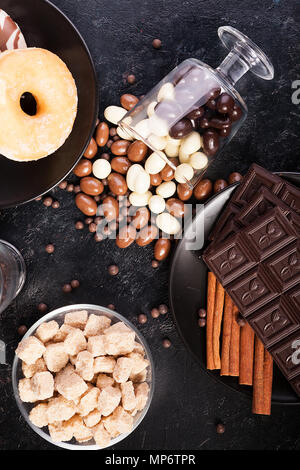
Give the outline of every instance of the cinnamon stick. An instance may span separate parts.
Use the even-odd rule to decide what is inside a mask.
[[[236,321],[239,314],[237,307],[233,304],[233,310],[231,330],[230,352],[229,363],[229,376],[239,376],[239,361],[240,339],[240,327]]]
[[[239,379],[239,383],[242,385],[253,385],[253,377],[254,355],[254,340],[255,334],[253,330],[247,322],[240,330],[240,356]]]
[[[254,366],[253,389],[253,393],[252,412],[256,414],[264,414],[264,401],[265,403],[264,396],[264,348],[263,343],[259,340],[257,336],[255,336],[255,345]]]
[[[272,394],[273,372],[273,361],[272,357],[269,352],[265,350],[264,353],[264,414],[266,415],[270,415],[271,413],[271,405]]]
[[[231,332],[232,326],[233,308],[233,304],[232,300],[229,295],[225,292],[225,301],[223,323],[222,343],[221,360],[221,370],[220,374],[223,375],[228,376],[230,372],[230,354]]]
[[[222,321],[224,304],[225,292],[223,287],[219,281],[217,281],[216,290],[213,323],[213,355],[214,365],[215,369],[221,369],[220,348],[220,337]]]
[[[211,370],[215,369],[213,353],[213,332],[214,316],[214,312],[216,289],[216,277],[212,272],[208,272],[207,298],[207,304],[206,339],[206,349],[207,365],[207,369]]]

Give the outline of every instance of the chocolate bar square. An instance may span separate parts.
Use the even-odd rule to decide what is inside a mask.
[[[252,268],[257,264],[255,260],[244,244],[241,235],[235,235],[225,242],[215,245],[213,251],[210,251],[202,257],[212,272],[213,271],[224,287],[241,275]]]
[[[279,367],[288,380],[295,377],[300,374],[300,331],[297,332],[290,335],[282,341],[271,347],[270,351]]]
[[[295,331],[300,330],[300,326],[299,322],[300,318],[300,311],[298,314],[296,309],[289,308],[289,306],[282,296],[276,299],[264,308],[257,312],[255,312],[246,319],[255,331],[267,349],[274,344]]]
[[[288,303],[290,307],[291,308],[295,308],[298,313],[299,311],[299,317],[300,315],[300,285],[299,285],[294,288],[290,290],[286,293],[285,292],[284,297]]]
[[[279,291],[276,285],[272,285],[263,266],[261,265],[241,276],[235,281],[230,284],[226,289],[228,293],[243,315],[243,316],[247,317],[255,311],[261,308],[269,302],[279,296]]]
[[[287,183],[284,183],[283,187],[280,192],[280,199],[286,204],[296,213],[300,216],[300,190],[291,184]]]
[[[270,274],[275,281],[279,286],[280,292],[284,292],[296,285],[300,285],[300,242],[295,242],[266,260],[263,264],[266,269]]]

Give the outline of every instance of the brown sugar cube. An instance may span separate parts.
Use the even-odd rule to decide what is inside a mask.
[[[76,371],[84,380],[89,381],[93,379],[94,375],[94,361],[93,357],[91,353],[87,351],[82,351],[77,355],[76,359],[75,366]]]
[[[138,374],[131,374],[130,376],[130,380],[134,383],[138,383],[145,382],[147,378],[148,372],[147,374],[147,369],[144,369],[143,371]]]
[[[92,411],[87,415],[83,417],[83,419],[84,423],[87,427],[92,428],[98,424],[100,422],[101,418],[101,412],[97,409],[95,409]]]
[[[64,342],[56,343],[46,345],[46,350],[44,354],[44,358],[48,369],[52,372],[58,372],[67,365],[70,356],[66,353]]]
[[[61,442],[70,441],[73,437],[73,431],[71,426],[69,426],[68,422],[64,421],[65,422],[56,422],[48,425],[48,428],[50,436],[54,443],[55,442]]]
[[[142,355],[144,358],[145,352],[145,351],[141,343],[138,343],[136,340],[134,343],[134,348],[132,352],[135,353]]]
[[[121,383],[120,388],[121,388],[122,404],[124,410],[128,411],[132,410],[136,408],[137,402],[134,389],[133,384],[131,381],[129,381],[125,383]]]
[[[103,418],[102,422],[103,422],[105,428],[112,437],[116,437],[118,435],[122,433],[127,433],[131,431],[133,427],[133,417],[128,413],[119,405],[110,416]]]
[[[55,378],[55,382],[56,390],[68,400],[75,400],[85,393],[87,391],[88,387],[84,380],[80,376],[74,372],[74,369],[72,365],[68,364],[65,368],[58,372]]]
[[[42,371],[44,372],[39,372],[35,373],[33,377],[29,380],[31,380],[32,388],[33,392],[35,393],[39,400],[44,400],[49,398],[53,396],[54,390],[54,379],[52,375],[49,371]]]
[[[33,364],[31,364],[29,365],[24,362],[22,362],[22,371],[24,375],[26,378],[30,378],[37,372],[47,371],[47,367],[45,362],[43,358],[41,357]]]
[[[100,373],[112,373],[116,364],[116,359],[115,361],[114,357],[108,356],[104,356],[100,357],[96,357],[94,360],[94,372],[95,374]]]
[[[105,387],[112,386],[114,383],[114,379],[111,377],[103,373],[99,373],[99,374],[97,377],[96,386],[100,389],[107,388]]]
[[[75,414],[77,409],[75,404],[73,401],[67,400],[62,396],[51,398],[48,403],[47,414],[47,418],[49,423],[53,423],[61,421],[67,421]]]
[[[66,313],[64,320],[64,323],[71,326],[75,328],[80,328],[78,329],[84,330],[85,327],[88,320],[88,312],[85,310],[80,310],[82,311],[77,311]]]
[[[128,354],[128,356],[126,356],[132,360],[132,369],[131,373],[135,375],[141,373],[145,368],[149,366],[149,361],[145,359],[144,358],[141,354],[132,352],[133,353]]]
[[[111,440],[111,437],[104,427],[103,423],[100,423],[94,427],[93,430],[93,436],[96,443],[99,447],[103,448],[108,446]]]
[[[81,351],[86,349],[87,345],[87,343],[83,333],[80,329],[75,329],[69,333],[64,341],[65,350],[68,354],[73,356],[78,354]]]
[[[128,354],[133,351],[135,344],[135,333],[131,330],[122,322],[118,322],[107,329],[104,333],[104,344],[106,353],[110,355],[122,355]]]
[[[91,353],[93,357],[102,356],[106,354],[104,346],[104,336],[102,335],[98,335],[96,336],[92,336],[88,338],[87,350]]]
[[[114,387],[109,386],[101,390],[98,401],[98,408],[101,413],[103,416],[107,416],[111,414],[118,405],[120,403],[121,397],[121,393],[119,389]]]
[[[67,422],[69,427],[72,431],[72,433],[75,438],[78,442],[85,442],[90,440],[93,436],[92,430],[85,426],[83,419],[77,414],[76,414]]]
[[[38,398],[34,391],[33,392],[31,380],[32,379],[26,378],[20,380],[18,384],[18,388],[19,394],[21,401],[26,402],[33,403],[39,400],[38,399]]]
[[[29,420],[36,426],[40,428],[41,428],[48,425],[49,421],[48,420],[47,412],[48,404],[46,403],[41,403],[32,408],[29,414]]]
[[[27,364],[32,365],[42,356],[45,351],[45,347],[41,341],[37,338],[31,335],[30,337],[23,339],[19,344],[15,352],[18,357]]]
[[[106,329],[110,327],[111,321],[109,318],[103,315],[101,316],[93,314],[92,313],[89,317],[84,330],[84,333],[86,337],[95,336],[102,334]]]
[[[86,416],[98,406],[98,399],[100,394],[100,390],[96,387],[93,387],[85,393],[81,399],[77,409],[81,416]]]
[[[62,341],[64,341],[69,333],[77,329],[69,325],[65,324],[63,324],[60,328],[58,333],[57,334],[57,335],[61,335],[63,337]]]
[[[146,405],[148,399],[149,391],[149,387],[146,381],[135,386],[135,394],[137,402],[136,409],[139,411],[141,411]]]
[[[113,377],[115,381],[119,383],[123,383],[127,381],[131,373],[133,363],[131,359],[126,357],[122,357],[117,359],[116,365],[113,372]]]
[[[43,323],[37,328],[35,335],[41,342],[45,343],[49,341],[57,334],[59,330],[59,326],[57,322],[53,320],[52,321]]]

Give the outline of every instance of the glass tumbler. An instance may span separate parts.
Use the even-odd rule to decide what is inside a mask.
[[[26,270],[24,261],[22,256],[16,248],[6,241],[0,240],[0,313],[3,312],[12,301],[20,292],[24,284],[26,276]]]
[[[218,35],[223,44],[230,52],[216,70],[197,59],[192,58],[184,61],[174,69],[124,116],[119,125],[128,137],[144,141],[160,158],[152,154],[145,163],[145,170],[151,174],[159,173],[166,163],[173,169],[175,178],[178,183],[188,183],[191,188],[198,182],[209,165],[236,133],[247,116],[247,105],[234,87],[235,83],[249,70],[261,78],[268,80],[272,79],[274,75],[273,67],[267,56],[246,36],[232,27],[224,26],[218,29]]]

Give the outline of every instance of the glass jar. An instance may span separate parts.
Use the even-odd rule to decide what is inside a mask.
[[[150,156],[151,161],[145,163],[145,168],[148,173],[153,174],[160,171],[165,162],[175,171],[175,180],[179,183],[188,183],[191,188],[200,180],[209,165],[236,133],[247,116],[247,105],[234,87],[235,83],[249,70],[263,79],[270,80],[274,75],[273,66],[265,54],[248,37],[231,27],[225,26],[218,29],[218,34],[223,44],[230,52],[218,68],[214,69],[197,59],[187,59],[175,68],[162,80],[131,110],[118,123],[127,137],[144,141],[162,160]]]

